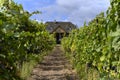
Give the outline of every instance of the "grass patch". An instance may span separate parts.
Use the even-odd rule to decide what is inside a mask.
[[[28,61],[24,62],[22,65],[22,67],[20,71],[20,77],[24,80],[26,80],[30,75],[33,69],[38,63],[39,62],[41,62],[42,61],[44,56],[45,56],[50,52],[44,52],[40,54],[33,54],[28,56]]]
[[[100,77],[99,73],[96,69],[90,68],[88,71],[88,75],[87,73],[88,76],[88,80],[98,80]]]
[[[28,62],[24,62],[22,66],[21,73],[21,78],[24,79],[26,79],[29,75],[30,77],[30,73],[32,72],[32,70],[36,64],[37,62],[34,60],[32,60]]]
[[[94,68],[90,67],[90,69],[89,67],[87,71],[86,69],[86,65],[82,65],[78,64],[75,66],[75,68],[78,74],[80,79],[83,80],[99,80],[100,76],[98,71]]]
[[[81,80],[99,80],[100,78],[99,72],[94,68],[90,67],[87,71],[86,73],[86,65],[84,64],[82,64],[78,62],[76,62],[76,60],[71,53],[67,52],[65,52],[65,55],[69,60],[73,67],[77,72],[80,79]],[[63,48],[63,50],[64,50],[64,49]]]

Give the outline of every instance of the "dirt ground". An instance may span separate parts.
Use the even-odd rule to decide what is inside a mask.
[[[74,69],[73,71],[73,69],[69,62],[65,57],[63,51],[62,52],[61,47],[62,46],[58,45],[51,51],[51,53],[43,58],[45,59],[35,67],[32,72],[31,75],[27,80],[79,80],[75,71]]]

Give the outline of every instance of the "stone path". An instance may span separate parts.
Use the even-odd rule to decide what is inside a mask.
[[[61,51],[61,47],[62,46],[58,45],[53,49],[52,53],[47,56],[45,56],[43,61],[36,66],[33,70],[31,74],[31,77],[26,80],[79,80],[77,77],[75,70],[73,70],[71,65],[70,65],[68,60],[67,60],[63,54],[62,49]]]

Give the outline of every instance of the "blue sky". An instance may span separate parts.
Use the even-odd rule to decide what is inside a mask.
[[[73,23],[78,26],[82,26],[84,23],[84,21],[88,22],[94,18],[95,18],[95,16],[101,12],[105,12],[108,8],[110,3],[109,4],[109,0],[14,0],[16,3],[21,4],[23,5],[24,9],[30,12],[36,11],[37,10],[42,12],[42,14],[32,16],[31,18],[36,20],[45,22],[48,21],[69,21]]]

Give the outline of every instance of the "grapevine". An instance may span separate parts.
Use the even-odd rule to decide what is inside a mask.
[[[120,79],[120,1],[118,0],[111,0],[111,5],[108,9],[105,16],[105,13],[103,12],[96,16],[96,18],[91,21],[90,21],[88,25],[85,24],[84,26],[79,28],[80,29],[75,30],[70,34],[68,38],[64,38],[62,41],[62,44],[65,50],[68,57],[70,57],[71,60],[74,66],[81,75],[82,73],[80,70],[80,68],[85,69],[86,73],[88,73],[88,67],[93,68],[97,70],[99,75],[101,79],[103,78],[108,80],[118,78]],[[87,76],[86,78],[83,79],[87,79]]]
[[[29,56],[31,56],[34,54],[40,54],[44,51],[47,51],[52,49],[55,41],[54,40],[53,35],[51,35],[47,32],[45,27],[46,25],[42,23],[40,23],[34,20],[31,20],[30,17],[34,14],[40,13],[38,11],[31,13],[28,12],[24,10],[21,4],[16,4],[14,1],[10,0],[3,0],[1,1],[0,2],[0,80],[20,80],[20,73],[19,75],[20,70],[22,67],[23,63],[29,61]]]

